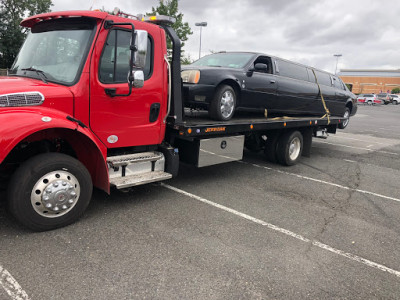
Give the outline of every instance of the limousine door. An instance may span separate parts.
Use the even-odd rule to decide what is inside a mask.
[[[276,97],[277,81],[275,76],[272,71],[272,66],[271,59],[268,57],[261,56],[263,57],[258,57],[250,67],[245,80],[243,80],[242,85],[244,85],[243,91],[244,97],[241,98],[246,102],[240,105],[247,108],[260,109],[269,109],[274,106],[276,101]],[[254,70],[254,65],[257,63],[261,63],[268,66],[267,70]]]
[[[318,95],[318,87],[314,81],[310,80],[306,66],[278,59],[276,61],[276,72],[278,75],[278,83],[277,96],[278,100],[274,110],[279,113],[296,114],[315,114],[319,104],[317,99]]]

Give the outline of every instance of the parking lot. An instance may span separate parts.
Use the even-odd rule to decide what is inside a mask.
[[[178,177],[160,184],[141,186],[125,192],[115,191],[109,196],[97,189],[87,211],[80,221],[68,227],[49,232],[33,233],[19,226],[7,213],[3,191],[0,202],[0,299],[351,299],[398,299],[400,294],[400,121],[400,105],[361,106],[347,129],[331,136],[326,140],[314,139],[311,158],[303,158],[297,166],[285,167],[266,162],[262,154],[245,151],[243,161],[198,169],[188,166],[182,166]]]

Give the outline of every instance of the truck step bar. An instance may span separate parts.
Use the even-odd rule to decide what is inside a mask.
[[[132,163],[140,162],[155,161],[159,160],[163,158],[163,154],[159,152],[143,152],[145,153],[140,153],[124,155],[108,157],[107,159],[107,163],[108,163],[114,167],[123,166],[125,166]]]
[[[155,171],[157,172],[152,172],[135,175],[133,175],[122,177],[114,178],[110,179],[110,183],[118,189],[121,189],[134,186],[160,181],[172,178],[172,175],[168,173],[161,171]]]
[[[163,153],[154,151],[155,152],[147,152],[116,156],[108,157],[107,161],[109,168],[109,176],[110,184],[119,189],[140,185],[172,178],[172,174],[166,173],[165,170],[165,158]]]

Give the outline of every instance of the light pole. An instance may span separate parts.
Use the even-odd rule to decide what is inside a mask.
[[[336,57],[336,63],[335,72],[335,76],[337,74],[337,70],[338,60],[340,56],[341,58],[342,54],[335,54],[332,56]]]
[[[199,60],[201,56],[201,41],[202,31],[202,27],[206,27],[207,26],[207,22],[198,22],[200,23],[195,23],[195,26],[199,26],[200,28],[200,40],[199,55]]]

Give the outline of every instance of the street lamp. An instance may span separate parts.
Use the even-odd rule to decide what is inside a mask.
[[[342,54],[335,54],[332,56],[336,57],[336,63],[335,72],[335,76],[337,74],[337,70],[338,60],[340,56],[341,58]]]
[[[198,22],[200,23],[195,23],[195,26],[199,26],[200,28],[200,40],[199,55],[199,60],[201,56],[201,41],[202,31],[202,27],[206,27],[207,26],[207,22]]]

